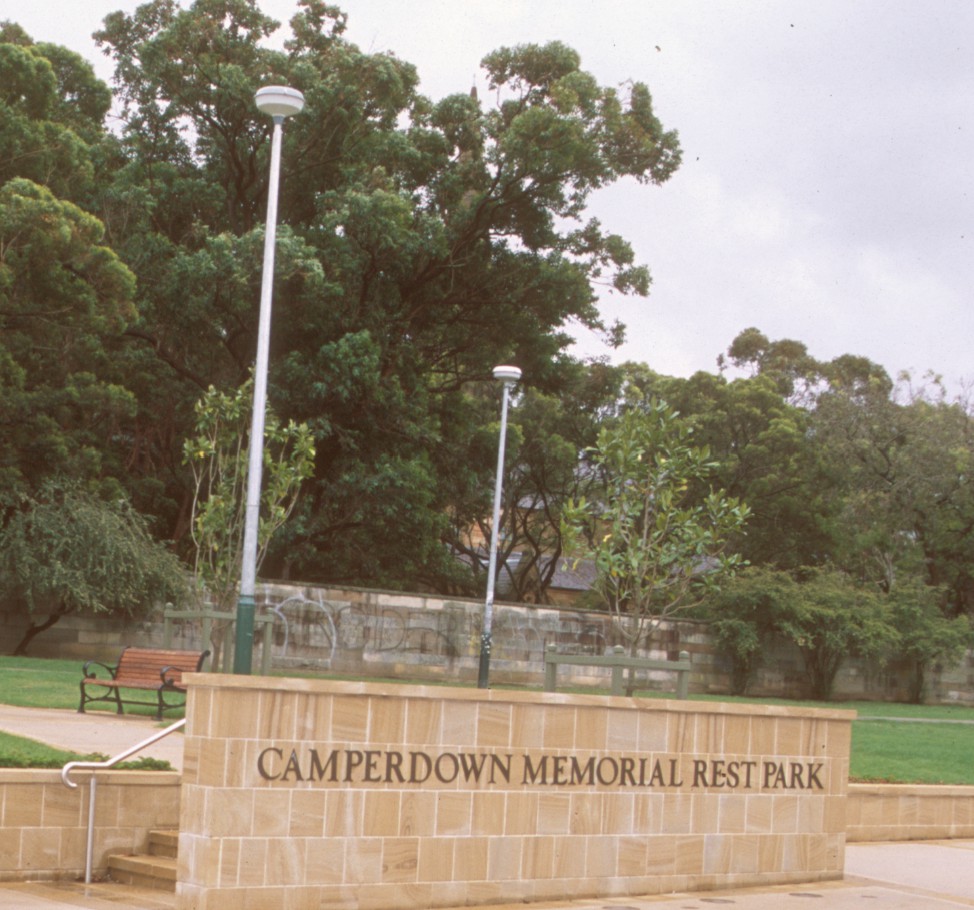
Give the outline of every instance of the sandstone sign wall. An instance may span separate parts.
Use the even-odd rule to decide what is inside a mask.
[[[181,906],[198,910],[247,906],[302,908],[423,908],[535,900],[633,895],[756,884],[805,882],[842,877],[851,713],[603,697],[195,674],[190,676],[178,884]]]

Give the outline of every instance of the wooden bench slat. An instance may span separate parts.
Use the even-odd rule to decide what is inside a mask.
[[[119,714],[123,714],[123,704],[156,706],[156,717],[161,720],[163,711],[181,707],[185,704],[185,700],[180,702],[166,701],[164,697],[166,693],[186,693],[182,683],[183,672],[199,672],[209,651],[193,651],[170,649],[154,649],[127,647],[122,652],[116,665],[112,667],[92,661],[86,662],[83,669],[84,676],[80,683],[81,695],[78,713],[84,713],[86,704],[95,701],[111,701],[115,703]],[[119,689],[147,690],[156,692],[157,702],[151,703],[121,697]],[[100,678],[88,668],[94,664],[101,667],[111,675]],[[103,693],[94,697],[87,692],[87,686],[97,686]]]

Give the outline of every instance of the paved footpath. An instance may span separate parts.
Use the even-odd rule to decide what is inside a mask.
[[[887,844],[856,844],[846,847],[845,879],[841,881],[756,889],[727,890],[642,898],[616,898],[515,905],[520,910],[710,910],[718,905],[741,910],[953,910],[974,908],[974,840]],[[81,715],[73,711],[25,709],[0,705],[0,729],[81,753],[100,752],[113,757],[165,726],[150,718],[99,712]],[[86,886],[82,883],[0,883],[0,910],[176,910],[176,895],[108,883]],[[182,768],[182,735],[179,731],[147,749],[150,756],[169,760],[175,768]],[[515,910],[513,906],[491,910]]]
[[[974,909],[974,841],[947,841],[931,843],[852,845],[847,848],[845,881],[771,888],[731,890],[644,898],[618,898],[512,905],[489,910],[681,910],[711,910],[718,905],[739,910],[943,910]],[[48,883],[0,884],[0,909],[16,910],[178,910],[176,895],[113,884]]]
[[[83,754],[99,753],[111,758],[123,752],[174,722],[171,718],[160,722],[151,717],[90,710],[84,714],[68,709],[37,709],[0,705],[0,730],[39,741],[58,748]],[[181,770],[183,755],[182,731],[176,731],[133,757],[148,757],[169,761],[175,769]]]

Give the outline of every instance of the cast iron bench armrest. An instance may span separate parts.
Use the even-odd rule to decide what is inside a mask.
[[[83,666],[83,675],[85,679],[98,679],[96,673],[89,670],[90,667],[100,667],[108,673],[111,679],[115,679],[115,672],[116,668],[95,660],[87,660]]]

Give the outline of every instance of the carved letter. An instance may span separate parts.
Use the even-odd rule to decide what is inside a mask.
[[[584,765],[580,765],[577,756],[572,755],[571,764],[570,784],[585,784],[589,786],[594,785],[595,763],[594,757],[589,758]]]
[[[275,748],[267,748],[259,754],[257,762],[257,769],[261,777],[267,780],[275,780],[279,778],[279,775],[272,774],[267,769],[265,765],[265,757],[269,754],[276,754],[279,760],[283,758],[283,754],[282,750]]]
[[[491,764],[490,783],[496,783],[495,772],[499,771],[505,782],[510,784],[511,776],[511,767],[512,755],[508,754],[504,756],[500,756],[491,754]]]
[[[432,763],[428,756],[423,753],[415,752],[410,752],[410,772],[409,783],[423,783],[429,778],[432,772]],[[419,767],[422,763],[424,767],[420,774]]]
[[[793,789],[797,788],[801,789],[805,789],[803,777],[804,767],[799,763],[791,763],[790,768],[791,774],[789,788]]]
[[[824,790],[823,784],[818,775],[823,770],[823,763],[816,763],[808,762],[808,789],[813,789]]]
[[[338,776],[338,770],[337,766],[338,752],[334,750],[330,751],[327,760],[324,765],[321,764],[319,754],[317,750],[312,749],[310,754],[311,764],[309,779],[314,780],[324,780],[327,773],[329,781],[337,782]]]
[[[522,783],[526,784],[531,783],[536,783],[547,784],[547,756],[542,756],[536,769],[529,754],[525,754],[524,773]]]
[[[364,756],[362,752],[357,750],[345,750],[346,762],[344,780],[347,782],[352,780],[354,772],[363,762]]]
[[[298,759],[295,750],[292,750],[284,770],[280,777],[281,780],[289,780],[292,776],[299,781],[303,781],[304,777],[301,773]]]
[[[623,757],[621,760],[621,768],[620,770],[621,778],[619,782],[620,786],[630,785],[631,786],[636,786],[636,782],[634,774],[635,760],[629,757]]]
[[[653,764],[652,771],[648,786],[664,786],[666,785],[663,774],[662,766],[660,760],[656,759]]]
[[[449,753],[443,753],[438,756],[435,763],[435,774],[437,779],[442,783],[450,783],[457,779],[459,774],[460,766],[456,755]],[[445,773],[441,766],[445,764],[449,766],[452,762],[452,770],[448,768]]]
[[[401,769],[403,758],[402,753],[390,751],[386,753],[386,769],[385,778],[386,782],[390,782],[394,776],[397,783],[405,783],[405,778]]]
[[[611,785],[617,782],[619,778],[620,772],[619,766],[616,760],[607,756],[599,760],[596,765],[596,776],[599,783],[603,785]],[[609,770],[609,775],[603,773],[603,768],[608,766]]]
[[[475,780],[479,783],[487,756],[482,753],[475,755],[467,753],[459,753],[459,761],[466,781]]]
[[[377,750],[367,750],[365,753],[365,768],[364,781],[371,783],[381,782],[381,778],[377,772],[377,766],[381,753]]]
[[[706,787],[707,783],[706,771],[707,767],[706,761],[700,760],[693,760],[693,769],[694,773],[692,787],[696,788],[701,786]]]
[[[569,782],[566,777],[566,765],[569,761],[569,757],[564,755],[555,755],[552,759],[553,777],[551,782],[555,785],[565,785]]]
[[[677,781],[677,769],[678,759],[670,759],[670,775],[669,786],[674,787],[682,787],[683,785],[682,779]]]

